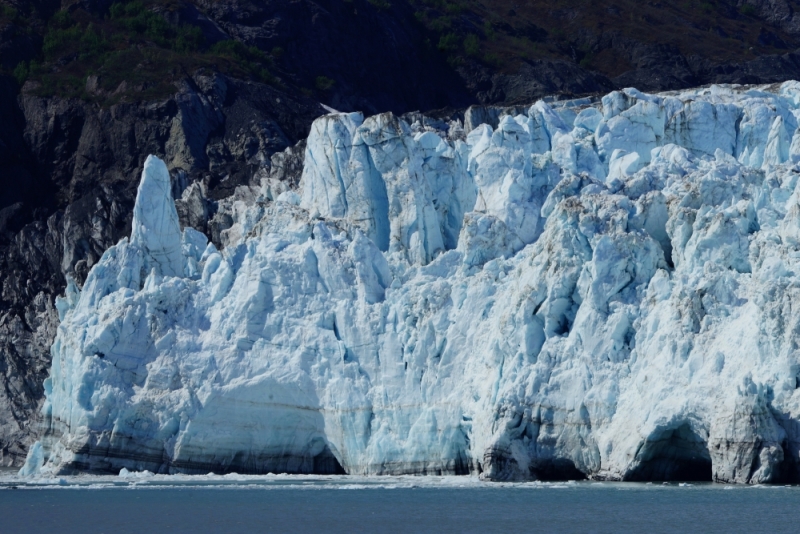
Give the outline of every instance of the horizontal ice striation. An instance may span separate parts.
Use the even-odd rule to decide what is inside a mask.
[[[392,115],[331,114],[315,121],[309,138],[300,190],[231,205],[234,226],[223,236],[227,247],[221,252],[192,229],[178,230],[163,163],[149,159],[140,188],[132,237],[107,250],[80,290],[72,284],[58,305],[62,317],[46,389],[46,433],[25,467],[26,472],[116,471],[122,468],[166,472],[261,472],[383,474],[477,473],[494,481],[586,477],[620,480],[712,480],[752,483],[800,480],[800,165],[800,84],[791,81],[776,88],[715,87],[653,96],[631,89],[593,100],[535,104],[524,115],[501,117],[496,128],[484,124],[465,135],[454,123],[449,132],[405,122]]]

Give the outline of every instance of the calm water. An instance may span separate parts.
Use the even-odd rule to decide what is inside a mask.
[[[8,479],[0,480],[0,532],[175,532],[205,533],[210,532],[454,532],[797,532],[800,527],[800,487],[734,487],[708,484],[695,486],[595,483],[487,485],[471,479],[446,478],[426,480],[401,477],[389,479],[364,479],[313,477],[252,477],[203,479],[155,477],[145,480],[125,480],[112,477],[84,477],[77,479],[54,479],[28,483]]]

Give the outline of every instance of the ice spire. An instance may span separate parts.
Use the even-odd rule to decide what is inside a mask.
[[[139,246],[145,251],[150,262],[150,268],[156,268],[158,273],[165,276],[182,276],[184,259],[181,250],[181,232],[177,213],[171,193],[171,183],[166,164],[156,156],[150,155],[145,162],[141,180],[138,190],[133,216],[131,243]]]

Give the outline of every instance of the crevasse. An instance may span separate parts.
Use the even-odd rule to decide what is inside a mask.
[[[333,114],[318,119],[310,130],[300,188],[273,198],[267,191],[255,202],[232,204],[233,224],[222,252],[191,228],[180,231],[164,163],[148,158],[137,198],[132,237],[107,250],[80,290],[72,283],[57,304],[61,318],[43,410],[47,429],[22,472],[150,470],[156,472],[254,472],[385,474],[479,473],[492,481],[589,477],[619,480],[713,480],[746,483],[800,480],[800,194],[796,188],[800,171],[800,83],[767,87],[714,87],[651,96],[629,88],[595,101],[538,102],[525,113],[464,132],[458,124],[406,123],[392,115]]]

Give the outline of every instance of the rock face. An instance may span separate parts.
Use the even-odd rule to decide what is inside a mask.
[[[232,38],[267,51],[279,48],[281,52],[278,64],[286,70],[285,75],[300,87],[315,88],[317,77],[324,76],[334,83],[319,96],[323,102],[337,109],[350,110],[359,109],[373,113],[389,110],[401,113],[412,110],[428,110],[449,106],[464,107],[475,101],[455,72],[436,49],[416,19],[414,5],[405,1],[395,2],[320,0],[253,2],[246,0],[233,0],[222,2],[200,0],[196,3]]]
[[[652,91],[674,90],[714,83],[754,84],[780,82],[800,76],[800,18],[789,0],[727,0],[700,5],[597,0],[589,5],[579,2],[522,4],[497,0],[479,5],[455,1],[445,8],[427,2],[402,0],[386,2],[318,0],[272,1],[264,4],[240,0],[217,2],[202,0],[196,3],[227,35],[268,52],[277,47],[283,52],[277,62],[291,81],[311,89],[320,74],[336,82],[317,96],[338,110],[373,113],[465,107],[470,104],[528,104],[549,94],[580,95],[631,87]],[[525,51],[493,45],[501,35],[528,46]],[[469,36],[477,40],[478,51],[462,53],[462,42]],[[427,28],[419,22],[428,19]]]
[[[288,156],[280,151],[304,138],[313,119],[325,110],[308,98],[296,98],[263,85],[200,73],[184,82],[172,97],[156,102],[122,103],[106,108],[78,100],[23,94],[17,107],[14,87],[7,78],[0,78],[0,89],[6,97],[0,104],[0,183],[0,309],[0,464],[7,465],[21,464],[39,428],[37,423],[44,392],[42,385],[50,365],[50,350],[59,322],[53,299],[63,291],[69,276],[81,285],[88,272],[108,247],[130,234],[137,181],[130,178],[141,174],[148,152],[161,156],[169,166],[168,186],[177,197],[181,223],[212,235],[228,228],[224,217],[213,221],[219,199],[230,197],[237,186],[246,185],[257,175],[279,176]],[[278,153],[275,168],[271,158]]]
[[[198,231],[177,228],[160,162],[149,160],[138,192],[134,236],[108,249],[90,272],[81,291],[73,284],[57,302],[60,319],[43,411],[46,432],[29,457],[24,473],[147,469],[160,472],[477,473],[493,481],[588,477],[616,480],[709,480],[755,483],[798,480],[800,401],[796,311],[800,207],[798,203],[800,83],[750,89],[718,87],[654,96],[631,90],[609,94],[600,101],[539,102],[517,116],[505,115],[464,135],[459,124],[407,123],[391,115],[332,114],[316,120],[308,140],[300,185],[275,195],[266,176],[259,194],[242,192],[226,209],[232,224],[221,233],[227,244],[222,253]]]

